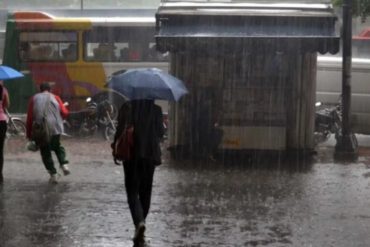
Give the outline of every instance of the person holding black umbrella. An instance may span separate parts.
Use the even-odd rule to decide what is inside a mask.
[[[144,233],[146,228],[145,223],[146,218],[149,212],[152,190],[153,178],[155,167],[161,164],[161,157],[160,142],[164,135],[163,118],[162,110],[159,106],[154,104],[154,100],[133,100],[124,104],[120,109],[117,129],[114,140],[111,146],[114,148],[118,139],[127,126],[133,126],[133,144],[132,154],[129,159],[123,161],[123,165],[125,177],[125,184],[127,199],[132,217],[135,227],[135,234],[133,240],[135,244],[137,244],[144,241]],[[116,164],[118,159],[113,154]]]

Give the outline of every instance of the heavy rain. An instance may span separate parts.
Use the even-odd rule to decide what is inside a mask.
[[[121,1],[106,1],[103,7],[99,1],[65,1],[51,1],[47,9],[29,1],[2,1],[0,12],[2,32],[0,37],[2,65],[11,67],[22,73],[24,77],[4,78],[3,84],[9,94],[10,104],[7,112],[0,107],[0,126],[4,114],[8,118],[4,149],[3,180],[0,185],[0,247],[54,246],[307,246],[368,246],[370,241],[370,111],[367,107],[370,99],[370,53],[370,23],[360,1],[333,1],[327,0],[305,1],[199,1],[195,2],[151,1],[132,4]],[[171,98],[157,88],[149,90],[150,97],[162,110],[164,135],[160,142],[162,164],[155,168],[149,213],[145,221],[145,241],[136,242],[139,226],[134,226],[131,205],[126,194],[127,179],[122,164],[115,164],[111,146],[122,113],[119,107],[138,96],[111,85],[115,79],[129,72],[153,67],[177,77],[188,90]],[[52,155],[58,172],[54,181],[37,147],[26,138],[27,115],[32,97],[46,81],[51,87],[51,92],[61,97],[61,102],[69,111],[61,138],[71,175],[58,165],[59,155]],[[352,45],[345,46],[347,34]],[[342,67],[342,56],[348,62]]]

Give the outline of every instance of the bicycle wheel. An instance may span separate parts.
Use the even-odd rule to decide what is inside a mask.
[[[12,119],[8,121],[8,126],[7,133],[8,131],[8,136],[13,137],[25,137],[26,135],[26,126],[24,122],[22,120],[18,119]]]

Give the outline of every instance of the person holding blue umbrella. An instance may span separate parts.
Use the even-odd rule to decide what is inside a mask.
[[[150,69],[132,69],[120,74],[115,74],[108,83],[108,87],[122,94],[131,100],[125,103],[120,109],[118,119],[118,124],[114,140],[111,146],[113,150],[113,156],[116,164],[119,164],[116,159],[121,159],[123,163],[125,178],[125,184],[127,199],[132,217],[135,227],[134,244],[138,244],[144,241],[144,233],[146,229],[145,221],[149,212],[155,167],[161,164],[161,157],[160,142],[164,135],[163,116],[161,108],[153,102],[157,99],[176,101],[188,92],[180,80],[158,69],[152,68]],[[117,157],[117,143],[123,135],[128,127],[133,129],[133,144],[132,153],[129,158],[123,159]]]
[[[0,68],[0,80],[8,80],[23,77],[24,75],[20,72],[10,67],[3,65],[1,65]]]
[[[9,96],[7,89],[5,88],[3,84],[3,80],[13,79],[16,78],[23,77],[23,75],[19,72],[9,67],[5,66],[0,66],[0,184],[3,184],[4,180],[3,174],[4,156],[4,145],[6,134],[8,117],[6,113],[6,109],[8,108],[10,103]]]

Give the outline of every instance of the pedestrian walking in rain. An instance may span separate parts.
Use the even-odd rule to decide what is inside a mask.
[[[123,104],[120,110],[118,118],[118,125],[114,140],[111,147],[114,148],[118,139],[127,126],[133,126],[133,146],[131,158],[123,160],[123,164],[125,177],[125,186],[127,195],[127,199],[135,228],[135,234],[133,240],[135,245],[144,242],[145,223],[150,207],[153,179],[155,167],[161,164],[161,159],[160,142],[164,135],[163,118],[162,110],[159,106],[155,105],[153,100],[133,100],[128,103]],[[114,157],[116,163],[117,157]]]
[[[3,82],[1,80],[0,82],[0,184],[2,184],[4,180],[3,175],[4,155],[4,144],[6,136],[7,126],[8,116],[7,118],[6,110],[9,106],[10,100],[9,102],[9,97],[7,89],[3,86]]]
[[[52,151],[54,151],[64,175],[71,174],[67,164],[69,163],[66,157],[66,153],[64,148],[61,144],[60,139],[61,134],[64,132],[63,123],[63,118],[66,118],[69,113],[68,109],[64,106],[60,97],[50,92],[51,88],[49,84],[45,82],[40,85],[40,93],[35,94],[30,100],[28,105],[27,120],[26,127],[27,125],[27,138],[31,140],[32,138],[32,127],[34,122],[41,123],[45,118],[49,132],[50,138],[46,144],[39,147],[43,163],[50,176],[50,183],[57,183],[59,177],[52,158]]]

